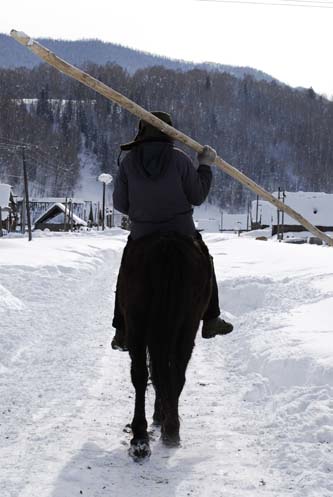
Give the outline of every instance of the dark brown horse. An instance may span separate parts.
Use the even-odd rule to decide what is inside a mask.
[[[150,235],[135,241],[129,241],[119,277],[119,302],[124,317],[131,361],[131,376],[136,395],[134,417],[131,425],[133,434],[129,453],[136,460],[141,460],[150,455],[150,451],[145,410],[145,393],[148,379],[147,352],[150,360],[152,381],[156,392],[154,422],[161,425],[161,438],[166,445],[173,446],[180,444],[179,431],[178,401],[184,385],[187,366],[191,356],[199,324],[210,296],[211,282],[211,269],[209,256],[204,244],[190,237],[172,233]]]

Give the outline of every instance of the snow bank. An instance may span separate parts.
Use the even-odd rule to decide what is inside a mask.
[[[333,323],[331,313],[333,301],[333,261],[331,248],[305,245],[296,246],[244,239],[221,239],[219,244],[216,235],[207,235],[206,239],[213,253],[218,275],[222,279],[219,283],[221,304],[226,316],[232,319],[236,326],[236,330],[225,350],[226,370],[235,366],[248,383],[241,392],[245,408],[261,417],[259,449],[267,450],[275,468],[287,478],[275,495],[309,496],[326,497],[333,492],[333,480],[331,476],[333,465],[332,449],[333,437]]]

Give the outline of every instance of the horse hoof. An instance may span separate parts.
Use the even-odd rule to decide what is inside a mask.
[[[136,462],[142,462],[150,457],[151,453],[150,447],[148,441],[144,440],[140,441],[138,441],[132,442],[128,452],[130,457]]]
[[[163,444],[167,447],[171,448],[175,448],[180,447],[180,439],[179,435],[172,436],[164,434],[161,437]]]

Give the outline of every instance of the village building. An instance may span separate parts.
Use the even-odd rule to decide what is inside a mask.
[[[55,197],[44,197],[36,198],[32,197],[29,201],[30,213],[31,215],[32,223],[48,210],[52,206],[57,203],[67,204],[68,208],[71,208],[76,215],[85,220],[87,220],[89,215],[91,206],[93,211],[94,216],[97,220],[97,205],[95,202],[92,206],[92,202],[79,199],[75,198]],[[25,208],[24,201],[23,197],[17,197],[17,205],[20,213]]]
[[[29,205],[31,220],[32,224],[39,223],[42,216],[49,213],[49,210],[56,204],[61,204],[81,220],[85,221],[88,227],[96,227],[102,225],[102,203],[96,201],[84,200],[74,197],[47,197],[33,198],[35,197],[29,199]],[[110,228],[113,226],[121,226],[123,214],[115,212],[113,212],[112,206],[106,206],[105,213],[105,226]],[[26,219],[26,206],[23,197],[16,197],[17,212],[19,213],[19,225],[20,225],[22,218],[24,223]]]
[[[333,194],[329,194],[321,192],[284,192],[284,202],[290,207],[299,213],[311,223],[323,232],[333,232]],[[299,232],[306,231],[302,225],[292,218],[275,207],[268,201],[261,200],[252,202],[251,217],[252,221],[251,223],[252,229],[271,227],[273,236],[278,233]],[[278,197],[278,193],[274,191],[273,196]]]
[[[17,219],[16,218],[16,214],[17,210],[12,193],[11,186],[7,184],[0,184],[0,230],[2,235],[2,230],[11,231],[9,230],[15,229]]]
[[[35,220],[34,225],[34,230],[38,229],[42,230],[47,229],[54,231],[76,230],[82,227],[87,227],[88,223],[75,214],[74,214],[72,210],[67,207],[63,204],[58,202],[49,207],[44,213]]]

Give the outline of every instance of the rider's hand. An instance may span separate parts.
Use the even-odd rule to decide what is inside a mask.
[[[217,155],[216,150],[211,147],[207,145],[205,145],[202,150],[202,151],[197,154],[197,159],[199,163],[199,165],[206,165],[210,166],[215,162]]]

